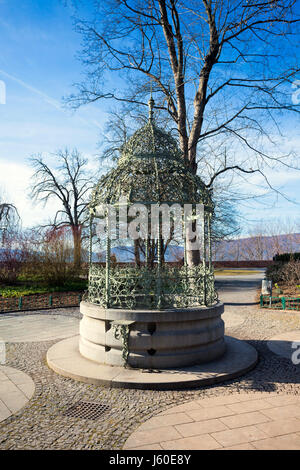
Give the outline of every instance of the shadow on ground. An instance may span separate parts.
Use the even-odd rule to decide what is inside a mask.
[[[247,342],[257,350],[259,356],[257,365],[251,371],[240,377],[223,383],[224,386],[230,386],[234,384],[239,388],[241,387],[248,391],[277,391],[283,387],[287,393],[295,393],[294,385],[300,384],[300,363],[295,365],[292,361],[292,355],[295,351],[291,346],[292,343],[288,341],[284,342],[280,340],[281,346],[285,352],[290,351],[290,357],[281,357],[269,349],[271,348],[275,349],[278,345],[279,341],[265,340],[247,340]],[[300,352],[298,356],[300,360]]]
[[[244,293],[245,290],[252,290],[253,288],[254,292],[260,284],[258,280],[257,279],[251,280],[247,279],[243,280],[239,279],[232,279],[228,280],[215,280],[215,285],[218,291],[223,292],[232,292],[230,293],[239,292]]]
[[[221,298],[222,303],[226,306],[252,306],[259,305],[259,302],[247,302],[249,303],[243,302],[227,302],[226,300],[222,299]]]

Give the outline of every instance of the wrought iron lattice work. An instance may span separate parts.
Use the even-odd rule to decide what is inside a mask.
[[[93,192],[90,204],[90,211],[92,215],[97,215],[97,206],[101,203],[117,204],[121,197],[125,197],[129,203],[139,202],[145,204],[158,202],[171,204],[176,203],[195,203],[200,202],[212,207],[211,195],[200,178],[192,173],[188,165],[183,159],[175,141],[171,135],[162,131],[149,121],[142,129],[136,132],[126,145],[116,167],[100,179]]]
[[[214,284],[214,277],[211,259],[211,216],[213,212],[213,204],[211,194],[207,189],[199,176],[195,175],[183,158],[176,141],[170,134],[158,128],[153,121],[153,102],[152,97],[149,102],[149,119],[146,125],[136,132],[125,145],[116,167],[101,178],[93,191],[89,207],[91,219],[99,217],[98,207],[104,204],[109,204],[120,210],[119,203],[120,199],[126,200],[128,205],[138,203],[146,205],[149,211],[153,204],[165,204],[172,205],[176,203],[181,205],[202,203],[204,207],[202,265],[198,266],[187,266],[186,253],[186,245],[184,267],[169,267],[162,264],[160,223],[157,239],[157,263],[150,268],[148,264],[139,267],[129,266],[124,267],[112,266],[110,262],[111,240],[107,236],[106,245],[106,267],[90,263],[88,300],[106,308],[147,309],[160,309],[206,305],[212,305],[217,299]],[[148,241],[146,237],[145,245],[148,254]]]
[[[161,290],[159,296],[157,292],[157,267],[150,270],[145,267],[137,268],[133,266],[127,267],[112,267],[110,271],[110,292],[109,305],[107,304],[105,279],[106,273],[105,267],[94,264],[90,266],[89,281],[88,300],[103,307],[131,309],[159,309],[159,303],[162,309],[171,308],[183,308],[204,305],[204,290],[206,290],[206,301],[207,305],[211,305],[217,300],[217,296],[214,286],[214,274],[204,272],[203,266],[187,267],[178,268],[176,267],[162,267],[160,275],[161,283]]]

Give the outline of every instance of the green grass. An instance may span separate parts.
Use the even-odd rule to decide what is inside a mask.
[[[0,296],[5,297],[21,297],[34,294],[39,294],[56,292],[77,291],[82,291],[87,289],[87,281],[81,280],[76,281],[71,281],[62,285],[55,286],[39,285],[30,285],[32,286],[24,285],[16,285],[14,286],[0,285]]]
[[[214,274],[217,276],[220,275],[233,275],[231,276],[238,275],[244,275],[259,274],[260,272],[261,271],[242,269],[231,269],[233,270],[227,269],[222,269],[218,270],[215,270]]]

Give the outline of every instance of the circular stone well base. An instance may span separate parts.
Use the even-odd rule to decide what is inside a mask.
[[[166,390],[192,388],[210,385],[240,376],[252,369],[256,365],[258,358],[257,351],[247,343],[229,336],[225,336],[226,352],[221,358],[208,363],[174,369],[148,370],[127,368],[96,363],[83,357],[79,352],[79,335],[56,343],[47,351],[47,362],[50,368],[59,374],[79,381],[91,384],[117,388],[124,388]]]

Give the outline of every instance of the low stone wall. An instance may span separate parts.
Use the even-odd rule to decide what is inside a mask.
[[[275,262],[271,260],[242,260],[240,261],[213,261],[213,264],[215,268],[264,268],[269,266]]]
[[[225,350],[224,333],[224,323],[221,317],[224,310],[223,304],[219,303],[211,307],[205,307],[163,310],[159,311],[151,310],[140,310],[104,309],[97,305],[87,302],[81,302],[80,309],[83,317],[80,323],[80,336],[79,349],[82,356],[94,361],[101,363],[119,366],[127,363],[130,367],[146,368],[168,368],[185,366],[207,362],[216,359],[224,354]]]

